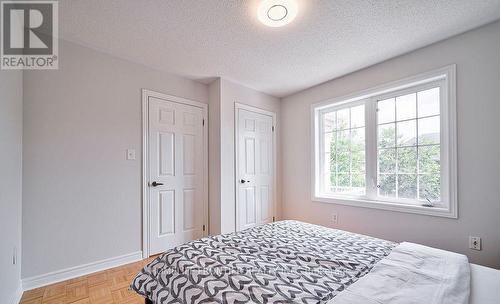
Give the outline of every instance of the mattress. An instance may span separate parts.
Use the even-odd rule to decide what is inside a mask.
[[[144,297],[156,303],[323,303],[327,302],[369,272],[380,260],[389,255],[397,243],[348,232],[295,221],[281,221],[233,233],[203,238],[174,248],[161,255],[142,269],[132,282],[131,288]]]
[[[499,302],[500,296],[500,289],[497,287],[500,286],[500,270],[486,267],[474,264],[470,264],[471,276],[471,291],[470,304],[494,304]]]

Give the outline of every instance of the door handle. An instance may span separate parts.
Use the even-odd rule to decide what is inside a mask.
[[[159,183],[155,181],[151,183],[151,186],[156,187],[161,185],[165,185],[163,183]]]
[[[240,183],[244,184],[245,183],[249,182],[251,181],[247,180],[242,179],[241,178]]]

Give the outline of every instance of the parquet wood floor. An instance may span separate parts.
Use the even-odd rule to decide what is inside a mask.
[[[144,304],[144,298],[140,297],[134,292],[129,290],[129,285],[137,273],[148,263],[156,257],[151,258],[118,267],[76,278],[31,290],[24,292],[20,304],[122,304]]]

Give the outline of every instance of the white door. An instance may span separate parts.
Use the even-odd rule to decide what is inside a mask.
[[[237,229],[240,230],[274,221],[274,161],[273,152],[274,148],[273,133],[273,117],[262,113],[240,108],[236,108],[237,122],[237,134],[236,138],[237,152],[237,172],[236,176],[237,194]]]
[[[150,227],[149,254],[153,255],[162,252],[173,247],[203,236],[204,226],[204,155],[203,138],[204,134],[203,109],[195,106],[149,97],[149,192]]]

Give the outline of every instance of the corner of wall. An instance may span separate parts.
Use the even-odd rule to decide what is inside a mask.
[[[1,194],[0,211],[0,231],[2,243],[0,251],[0,268],[2,272],[0,279],[0,296],[9,303],[18,303],[22,294],[21,281],[21,269],[20,258],[22,242],[22,128],[23,112],[22,108],[23,102],[23,71],[0,71],[0,141],[3,145],[0,151],[0,190]]]
[[[220,165],[221,161],[220,154],[220,108],[221,86],[221,78],[218,78],[209,84],[209,117],[208,121],[209,133],[209,209],[209,235],[219,234],[221,230],[220,221],[220,211],[221,207],[220,202]]]

